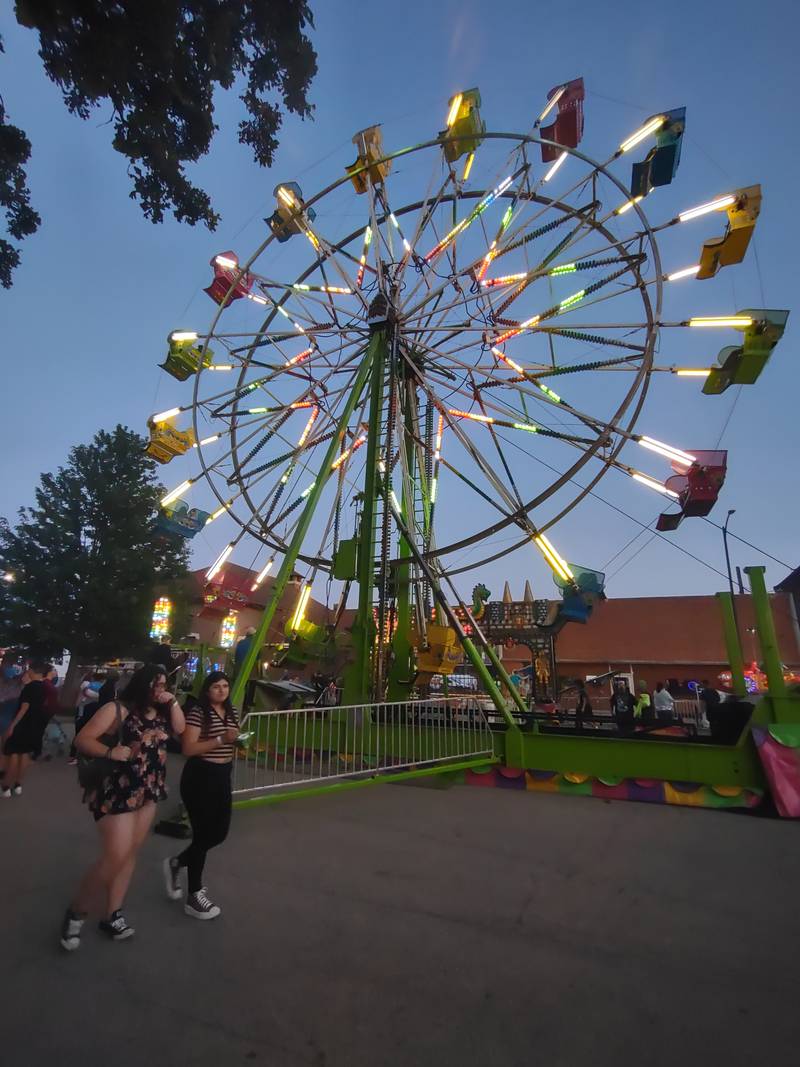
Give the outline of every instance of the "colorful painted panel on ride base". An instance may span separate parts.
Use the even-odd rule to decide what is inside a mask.
[[[759,756],[770,786],[779,815],[786,818],[800,818],[800,724],[772,724],[767,728],[753,725],[752,731]]]
[[[491,767],[480,771],[467,771],[464,780],[466,784],[489,788],[510,788],[542,793],[585,796],[608,800],[622,800],[702,808],[754,808],[762,801],[762,794],[757,791],[734,786],[708,786],[691,782],[673,782],[651,779],[594,778],[579,772],[562,774],[556,771],[529,769],[523,771],[500,767]],[[797,730],[800,745],[800,728]],[[800,759],[797,767],[800,773]]]

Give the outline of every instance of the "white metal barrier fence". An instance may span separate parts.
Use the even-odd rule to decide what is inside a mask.
[[[248,714],[242,729],[248,735],[235,759],[233,787],[237,797],[276,790],[292,792],[343,779],[358,779],[416,768],[432,768],[470,760],[491,760],[494,753],[492,735],[483,712],[475,699],[439,699],[326,708],[317,707],[279,711],[258,711]]]

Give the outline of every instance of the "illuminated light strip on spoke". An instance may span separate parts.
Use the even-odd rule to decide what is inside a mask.
[[[437,432],[435,441],[434,462],[434,468],[430,492],[430,503],[432,507],[435,503],[437,494],[438,476],[438,469],[441,458],[441,453],[444,424],[444,418],[441,413],[438,419]]]
[[[707,378],[711,373],[711,368],[674,368],[672,372],[678,376],[687,377],[698,377]]]
[[[447,117],[446,124],[448,130],[456,120],[463,98],[463,93],[458,93],[453,97]]]
[[[561,301],[559,305],[559,310],[564,311],[581,301],[585,295],[586,290],[582,289]]]
[[[536,125],[540,125],[550,112],[556,105],[561,97],[566,92],[566,85],[558,89],[550,99],[537,120]]]
[[[150,421],[154,423],[159,423],[164,422],[180,414],[184,409],[180,407],[175,407],[153,415]]]
[[[484,423],[494,423],[496,420],[492,417],[481,414],[465,412],[458,409],[448,409],[448,414],[460,418],[464,418]]]
[[[647,449],[663,456],[670,460],[681,464],[688,467],[697,460],[697,457],[652,438],[647,436],[641,436],[637,438],[637,443]]]
[[[679,213],[678,218],[680,222],[686,222],[711,212],[723,210],[732,205],[736,202],[736,197],[732,195],[728,194],[717,199]]]
[[[212,364],[202,369],[209,371],[229,371],[234,369],[234,364]]]
[[[411,254],[412,250],[410,244],[404,236],[399,223],[393,212],[390,212],[388,217],[395,229],[396,229],[401,240],[406,253]]]
[[[232,552],[234,547],[234,543],[229,543],[222,551],[206,574],[205,579],[206,581],[210,581],[219,571]]]
[[[551,543],[544,535],[540,534],[534,536],[533,540],[542,553],[545,559],[562,580],[567,581],[574,581],[574,576],[565,560],[560,556]]]
[[[217,255],[215,258],[215,263],[225,269],[234,270],[238,270],[239,266],[238,260],[227,257],[223,255]]]
[[[336,460],[332,463],[331,470],[333,471],[337,470],[346,459],[349,456],[359,449],[367,440],[367,435],[362,435],[356,439],[352,446],[344,450]]]
[[[473,222],[506,190],[513,180],[513,174],[505,178],[498,186],[484,197],[468,216],[459,223],[425,256],[425,262],[429,262],[443,251],[449,243],[461,233]]]
[[[251,592],[255,591],[260,585],[271,569],[274,563],[274,559],[270,558],[260,572],[258,574],[254,582],[251,587]]]
[[[363,280],[365,271],[368,251],[372,238],[372,229],[370,225],[367,225],[364,232],[364,241],[361,255],[359,261],[359,266],[356,278],[356,285],[360,288]]]
[[[316,420],[319,414],[319,406],[314,406],[306,425],[298,441],[297,447],[302,448],[305,444]]]
[[[306,583],[300,595],[295,612],[291,620],[290,629],[296,631],[303,620],[308,602],[311,594],[311,585]]]
[[[681,269],[670,274],[666,275],[666,281],[671,282],[676,281],[688,277],[695,276],[699,271],[701,265],[697,264],[695,265]]]
[[[556,160],[552,165],[543,178],[543,182],[549,182],[555,175],[566,160],[569,153],[564,151]]]
[[[482,280],[496,253],[497,244],[502,237],[511,220],[513,213],[513,204],[509,204],[507,209],[503,216],[498,232],[482,262],[481,266],[477,274],[478,280]]]
[[[670,489],[664,484],[638,471],[631,471],[631,477],[638,482],[658,492],[675,499],[679,497],[678,493]]]
[[[659,115],[651,119],[642,127],[619,145],[619,153],[625,153],[634,147],[651,134],[663,126],[666,121],[666,115]]]
[[[494,347],[491,350],[494,356],[505,363],[519,374],[523,376],[534,384],[546,395],[555,402],[560,404],[563,402],[561,397],[547,386],[540,382],[520,365],[513,360],[498,349]]]
[[[164,496],[160,501],[160,505],[164,507],[171,503],[178,498],[192,486],[194,479],[186,479],[185,481]]]
[[[644,197],[642,194],[627,201],[619,207],[615,209],[614,214],[618,215],[623,215],[628,211],[636,204],[640,202]]]
[[[317,292],[329,294],[333,294],[350,295],[354,291],[349,288],[324,285],[308,285],[304,283],[292,283],[291,288],[297,291],[308,292]]]
[[[294,366],[304,361],[310,357],[314,351],[313,347],[309,347],[285,362],[283,366],[287,367]]]
[[[749,316],[713,316],[711,317],[693,317],[688,322],[689,327],[724,327],[747,328],[753,324],[753,319]]]
[[[215,510],[208,518],[204,524],[208,525],[218,518],[228,510],[233,502],[233,500],[231,499]]]
[[[215,434],[208,437],[202,439],[198,442],[193,443],[192,447],[196,448],[208,445],[215,442],[219,440],[221,436],[220,434]]]
[[[540,321],[541,315],[536,315],[521,324],[520,326],[509,330],[495,339],[495,344],[500,344],[512,337],[516,336],[535,325]]]
[[[198,340],[199,335],[195,332],[191,331],[173,331],[168,338],[169,341],[179,342],[186,341],[193,341]]]
[[[463,173],[461,179],[462,183],[467,181],[469,177],[473,164],[475,156],[475,152],[473,150],[467,157]]]

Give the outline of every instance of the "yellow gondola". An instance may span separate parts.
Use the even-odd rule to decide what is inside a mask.
[[[737,191],[735,201],[727,208],[728,224],[724,237],[710,239],[704,243],[700,259],[700,268],[696,276],[700,280],[715,276],[720,267],[736,264],[742,262],[752,236],[760,210],[762,196],[760,183]]]
[[[150,438],[145,450],[147,454],[161,464],[166,464],[176,457],[184,454],[195,445],[195,433],[190,429],[183,431],[177,430],[171,418],[157,422],[148,419],[148,426]]]
[[[384,155],[380,125],[374,125],[357,132],[352,139],[358,150],[357,160],[351,165],[345,168],[357,193],[362,194],[366,193],[370,182],[374,185],[384,182],[391,169],[391,163],[388,159],[378,163]],[[363,166],[367,169],[360,170]]]

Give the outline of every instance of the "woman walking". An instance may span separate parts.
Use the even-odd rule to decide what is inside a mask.
[[[186,712],[186,727],[182,737],[182,751],[187,758],[180,784],[181,797],[190,819],[193,835],[192,843],[178,856],[164,860],[164,872],[167,894],[171,900],[181,899],[180,869],[187,867],[188,893],[184,908],[186,915],[203,920],[215,919],[221,912],[220,907],[209,899],[203,883],[203,870],[208,851],[224,841],[229,833],[232,805],[231,774],[235,743],[239,733],[238,717],[230,701],[230,681],[223,672],[215,671],[206,676],[197,702]]]
[[[32,758],[36,758],[41,754],[43,738],[48,719],[46,704],[47,695],[44,680],[52,669],[52,665],[36,661],[32,663],[23,677],[25,684],[20,693],[17,711],[4,737],[3,753],[6,758],[1,796],[5,798],[21,796],[23,778]]]
[[[167,796],[166,785],[167,739],[171,733],[181,735],[185,724],[183,712],[174,696],[166,688],[166,674],[161,666],[149,665],[134,673],[120,698],[101,706],[75,739],[78,750],[85,756],[113,760],[112,769],[96,789],[84,796],[97,822],[101,846],[100,858],[85,875],[63,920],[61,946],[69,951],[79,948],[82,925],[98,897],[102,900],[102,918],[99,929],[116,941],[130,938],[135,932],[123,916],[122,907],[135,866],[138,852],[150,829],[158,802]]]

